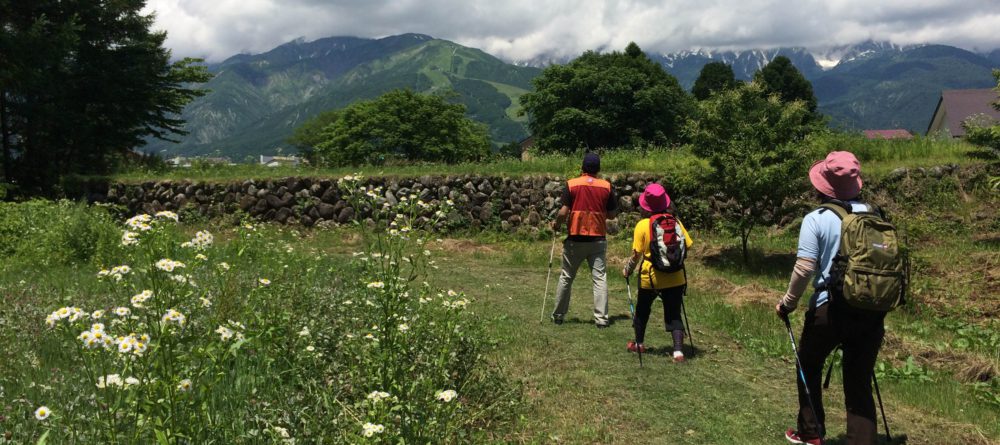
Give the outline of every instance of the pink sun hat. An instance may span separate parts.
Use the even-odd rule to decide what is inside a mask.
[[[670,198],[665,189],[659,183],[653,183],[646,186],[639,198],[639,204],[641,208],[651,213],[662,213],[667,211],[671,202]]]
[[[860,176],[860,164],[854,154],[846,151],[835,151],[828,154],[826,158],[813,164],[809,171],[809,177],[812,184],[821,194],[840,200],[848,200],[856,198],[860,193],[862,186],[862,180]]]

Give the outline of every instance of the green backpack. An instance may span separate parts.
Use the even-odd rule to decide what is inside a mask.
[[[842,220],[840,247],[831,267],[829,281],[826,287],[831,293],[832,300],[841,299],[852,307],[872,311],[887,312],[904,303],[907,285],[907,259],[898,239],[895,226],[886,220],[880,212],[850,212],[850,204],[833,202],[823,204],[820,208],[832,210]]]

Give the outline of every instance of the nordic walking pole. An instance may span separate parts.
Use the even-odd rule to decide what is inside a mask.
[[[886,435],[887,443],[891,443],[892,441],[889,428],[885,414],[884,408],[876,376],[873,370],[872,375],[875,390],[879,404],[880,409],[884,426],[886,431]]]
[[[630,281],[627,276],[625,279],[627,288],[628,301],[630,313],[632,318],[633,328],[635,330],[635,309],[631,295]],[[643,367],[642,354],[642,350],[636,344],[636,350],[638,354],[639,363],[641,368]]]
[[[682,312],[684,319],[685,330],[689,340],[691,348],[691,357],[693,358],[695,355],[695,347],[693,341],[693,337],[686,313],[686,307],[684,303],[684,297],[686,297],[687,283],[686,268],[683,268],[684,274],[685,282],[683,290],[681,302]]]
[[[555,246],[556,242],[556,236],[554,232],[550,250],[550,254],[548,264],[548,269],[546,281],[545,292],[543,295],[542,305],[540,319],[539,323],[542,323],[544,319],[544,310],[545,304],[547,297],[550,279]]]
[[[830,383],[832,372],[833,367],[836,360],[836,353],[840,346],[838,345],[831,354],[831,358],[827,372],[826,377],[823,384],[823,389],[828,389]]]
[[[682,303],[681,301],[682,312],[684,319],[685,329],[687,332],[690,345],[691,349],[691,357],[693,358],[695,355],[695,347],[693,341],[693,337],[691,334],[691,330],[686,313],[686,307],[683,301],[683,295],[682,298]],[[686,294],[686,285],[685,287],[685,296]]]
[[[802,382],[811,409],[813,414],[814,418],[818,419],[818,414],[815,408],[811,394],[808,386],[797,350],[797,347],[794,339],[794,335],[791,328],[789,319],[787,314],[782,313],[781,317],[786,327],[791,343],[797,366],[798,375]]]

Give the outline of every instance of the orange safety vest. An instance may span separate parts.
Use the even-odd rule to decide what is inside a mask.
[[[608,181],[590,176],[586,174],[568,181],[569,192],[572,197],[572,205],[569,217],[569,235],[594,236],[606,236],[607,201],[611,193],[611,186]]]

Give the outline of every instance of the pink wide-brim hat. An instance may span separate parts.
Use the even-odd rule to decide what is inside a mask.
[[[654,183],[646,186],[639,198],[639,204],[641,208],[651,213],[661,213],[667,211],[671,202],[670,198],[665,189],[659,183]]]
[[[826,158],[813,164],[809,171],[809,177],[812,184],[821,194],[840,200],[847,200],[856,198],[860,193],[862,186],[862,180],[860,176],[860,163],[852,153],[845,151],[835,151],[828,154]]]

